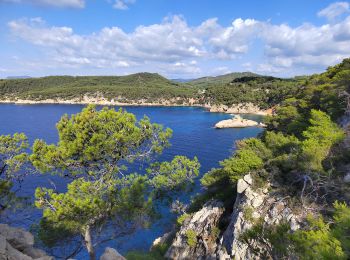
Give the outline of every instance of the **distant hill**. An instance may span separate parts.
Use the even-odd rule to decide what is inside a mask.
[[[212,84],[227,84],[233,81],[234,79],[243,77],[252,76],[260,76],[260,75],[250,72],[234,72],[236,73],[231,73],[214,77],[204,77],[192,80],[188,82],[190,84],[196,86],[205,87]]]
[[[25,76],[8,76],[7,79],[23,79],[32,78],[29,76],[24,75]]]
[[[171,81],[155,73],[138,73],[130,75],[122,76],[51,76],[39,78],[15,79],[6,79],[0,80],[0,96],[14,96],[20,98],[40,99],[57,98],[67,98],[65,99],[80,97],[87,94],[97,95],[96,94],[102,95],[107,98],[121,97],[134,100],[143,99],[171,98],[176,97],[192,97],[195,92],[193,87]]]
[[[213,105],[225,105],[229,106],[242,103],[252,103],[262,108],[268,108],[277,104],[282,100],[295,94],[302,79],[282,79],[273,77],[263,76],[248,72],[238,73],[234,73],[213,77],[207,77],[191,80],[188,82],[177,82],[167,79],[156,73],[148,73],[144,72],[123,76],[53,76],[38,78],[10,79],[4,79],[0,80],[0,96],[15,99],[28,99],[32,100],[59,99],[69,100],[70,99],[81,98],[86,95],[92,97],[103,97],[107,99],[118,99],[119,102],[130,103],[159,103],[167,100],[177,104],[188,104],[190,99],[195,100],[201,104],[209,103]]]

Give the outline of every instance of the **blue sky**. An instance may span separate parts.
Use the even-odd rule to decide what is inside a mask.
[[[245,1],[231,0],[193,0],[22,0],[0,0],[0,77],[19,75],[41,76],[50,75],[123,75],[143,71],[156,72],[170,78],[194,78],[207,75],[217,75],[237,71],[248,71],[285,77],[318,72],[350,56],[350,5],[348,1],[308,0],[249,0]]]

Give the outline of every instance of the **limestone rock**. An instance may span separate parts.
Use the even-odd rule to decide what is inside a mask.
[[[104,252],[102,256],[101,255],[100,260],[125,260],[127,259],[123,257],[123,256],[119,254],[117,250],[113,249],[114,248],[107,247]]]
[[[276,224],[284,220],[288,221],[293,231],[299,229],[302,216],[294,215],[293,212],[284,201],[284,199],[268,193],[268,188],[266,187],[260,188],[256,190],[252,189],[252,182],[250,174],[245,176],[237,182],[237,195],[232,214],[230,218],[230,222],[220,239],[220,243],[217,247],[217,259],[234,259],[239,260],[258,259],[246,244],[242,243],[239,239],[241,234],[253,226],[252,220],[259,218],[262,218],[266,224]],[[251,208],[251,217],[245,216],[245,208]],[[259,247],[259,244],[254,246]]]
[[[211,201],[205,204],[201,210],[197,212],[191,217],[185,220],[179,231],[178,231],[172,244],[166,253],[165,257],[169,259],[196,259],[207,260],[216,259],[223,260],[232,259],[241,260],[260,259],[245,243],[241,242],[240,237],[242,233],[250,229],[254,224],[256,219],[261,219],[264,224],[268,225],[281,223],[281,221],[287,221],[293,231],[298,230],[305,218],[310,212],[300,211],[294,213],[292,208],[287,204],[289,203],[286,197],[271,192],[273,183],[267,183],[261,188],[254,189],[252,176],[248,174],[238,181],[237,186],[237,194],[232,213],[228,220],[229,223],[227,227],[219,238],[213,238],[212,233],[223,213],[223,205],[219,202],[215,201]],[[188,231],[195,236],[195,243],[188,243]],[[259,245],[256,240],[253,245],[257,248],[261,248],[265,245]]]
[[[264,201],[263,197],[259,196],[253,199],[251,204],[253,208],[256,208],[262,205]]]
[[[163,244],[169,241],[175,234],[175,229],[171,231],[164,234],[163,236],[159,237],[153,241],[153,243],[151,247],[151,250],[155,247],[159,245]]]
[[[26,245],[33,245],[34,243],[34,238],[32,234],[22,229],[18,228],[12,228],[5,224],[0,224],[0,234],[4,236],[7,240],[11,241],[11,243]]]
[[[53,258],[47,255],[43,250],[37,249],[33,247],[34,242],[34,238],[32,234],[22,229],[18,228],[14,228],[9,226],[5,224],[0,224],[0,259],[13,260],[31,260],[35,259],[40,260],[52,260]]]
[[[195,213],[192,217],[185,221],[177,233],[173,242],[166,253],[165,257],[169,259],[204,259],[202,260],[216,259],[217,241],[216,235],[218,235],[216,229],[221,216],[224,210],[222,203],[217,201],[210,201],[205,204],[201,210]],[[190,233],[195,235],[193,243],[189,243],[188,238],[189,231]]]
[[[244,176],[243,180],[249,184],[250,185],[252,185],[253,181],[251,176],[252,175],[248,174]]]
[[[220,128],[218,129],[225,128],[241,128],[248,127],[257,126],[260,124],[257,122],[252,120],[244,119],[238,115],[237,114],[234,118],[226,120],[223,120],[219,122],[215,125],[215,128]]]
[[[208,107],[210,112],[230,113],[231,114],[254,114],[263,115],[272,114],[272,110],[271,109],[265,110],[260,109],[259,107],[251,103],[245,103],[243,104],[238,104],[230,106],[231,107],[224,105],[209,105],[208,103],[207,107]]]
[[[239,193],[243,193],[249,186],[249,184],[242,179],[239,179],[237,183],[237,192]]]

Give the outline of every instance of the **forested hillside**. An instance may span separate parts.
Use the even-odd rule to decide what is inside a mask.
[[[65,76],[52,76],[40,78],[2,80],[0,80],[0,92],[1,96],[24,98],[35,100],[57,98],[67,99],[79,97],[86,95],[94,96],[99,95],[109,99],[120,97],[124,99],[136,100],[145,98],[146,99],[168,98],[179,97],[191,97],[196,95],[196,89],[185,86],[179,83],[175,83],[157,74],[147,73],[138,73],[126,76],[83,76],[79,77]]]
[[[223,85],[228,84],[234,80],[243,77],[255,76],[259,76],[259,75],[254,73],[248,72],[237,72],[235,73],[231,73],[217,76],[213,77],[204,77],[188,81],[188,83],[194,86],[196,86],[204,88],[208,87],[208,85],[216,84],[220,84]]]
[[[185,83],[177,83],[169,80],[157,74],[145,73],[139,73],[126,76],[86,76],[82,77],[60,76],[53,76],[41,78],[20,79],[0,80],[0,93],[3,98],[7,98],[12,100],[19,99],[39,100],[52,99],[61,99],[65,100],[74,99],[79,99],[84,96],[104,98],[108,100],[116,100],[120,102],[135,103],[141,100],[148,102],[157,102],[174,99],[175,104],[179,104],[188,105],[191,98],[197,104],[203,104],[234,106],[238,104],[251,103],[263,109],[266,109],[276,105],[284,99],[294,95],[303,80],[299,79],[282,79],[278,78],[261,76],[248,72],[246,73],[233,73],[216,77],[212,77],[202,78]]]

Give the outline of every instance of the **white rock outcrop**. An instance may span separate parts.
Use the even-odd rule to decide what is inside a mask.
[[[105,250],[103,254],[100,258],[100,260],[126,260],[126,258],[124,258],[121,254],[120,255],[118,251],[113,248],[108,247],[106,248],[105,249]]]
[[[249,173],[237,182],[237,195],[231,216],[228,219],[229,224],[223,231],[222,235],[218,237],[213,236],[214,233],[218,233],[217,227],[221,218],[226,218],[222,203],[217,201],[210,201],[205,204],[202,209],[185,220],[172,243],[165,256],[168,259],[193,259],[210,260],[214,259],[227,260],[231,259],[242,260],[259,259],[259,256],[255,255],[248,246],[239,239],[241,234],[252,227],[257,220],[263,221],[266,225],[278,224],[282,221],[286,221],[290,224],[291,230],[298,230],[308,212],[294,213],[285,197],[282,197],[275,193],[268,192],[271,186],[268,182],[262,187],[258,188],[254,188],[254,180]],[[195,236],[196,244],[189,245],[187,236],[189,229]],[[257,244],[254,246],[258,247],[261,245]]]
[[[187,259],[198,259],[207,260],[216,259],[217,243],[217,226],[224,210],[222,203],[217,201],[210,201],[205,204],[201,210],[197,212],[192,216],[185,220],[179,231],[177,232],[175,237],[165,256],[168,259],[180,260]],[[190,233],[195,235],[193,243],[189,243],[188,238],[189,231]]]
[[[249,174],[238,181],[237,188],[237,195],[233,212],[230,219],[230,222],[220,239],[220,245],[218,246],[217,259],[225,260],[235,258],[233,259],[240,260],[257,259],[255,255],[251,251],[246,244],[242,243],[239,239],[240,235],[245,231],[251,228],[254,224],[254,220],[263,219],[265,224],[277,224],[284,220],[288,221],[293,231],[299,228],[299,224],[302,220],[303,216],[295,215],[284,199],[276,195],[269,194],[268,189],[270,185],[268,182],[265,187],[254,190],[252,187],[253,181],[251,175]],[[248,211],[250,216],[246,216]]]
[[[259,126],[259,123],[255,121],[247,119],[245,119],[238,115],[235,116],[235,117],[231,119],[223,120],[219,122],[215,125],[215,128],[220,128],[218,129],[225,128],[241,128],[248,127]]]

